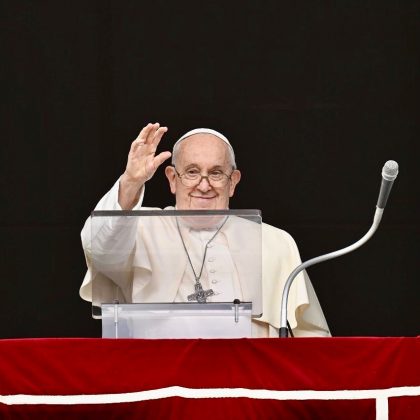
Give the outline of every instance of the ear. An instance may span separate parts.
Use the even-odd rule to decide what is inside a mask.
[[[171,192],[174,194],[176,193],[176,180],[177,174],[176,176],[175,168],[172,166],[167,166],[165,169],[165,174],[169,182]]]
[[[229,197],[232,197],[234,194],[236,186],[239,182],[241,178],[241,172],[238,170],[234,170],[232,173],[230,180],[229,193]]]

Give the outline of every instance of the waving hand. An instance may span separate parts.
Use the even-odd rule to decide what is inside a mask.
[[[156,155],[156,150],[162,137],[167,131],[167,127],[160,127],[159,123],[151,124],[150,123],[142,129],[138,137],[132,142],[128,157],[127,163],[125,171],[120,180],[119,199],[120,206],[124,209],[132,209],[138,200],[140,191],[145,182],[152,178],[158,167],[172,155],[168,150]]]

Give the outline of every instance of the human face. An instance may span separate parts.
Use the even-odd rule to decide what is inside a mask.
[[[177,171],[182,174],[191,169],[196,169],[200,171],[201,175],[207,176],[211,171],[220,170],[228,175],[232,173],[229,182],[223,187],[214,187],[209,183],[207,178],[202,178],[199,184],[193,187],[187,187],[182,184],[173,167],[169,166],[166,168],[165,172],[170,184],[171,192],[176,196],[176,207],[180,210],[206,210],[227,209],[229,206],[229,198],[233,196],[236,186],[240,179],[240,173],[237,169],[232,172],[231,162],[229,161],[228,146],[219,138],[211,134],[196,134],[182,141],[178,152],[176,166]]]

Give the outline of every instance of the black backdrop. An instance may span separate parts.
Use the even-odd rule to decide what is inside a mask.
[[[78,232],[95,204],[123,171],[129,145],[144,124],[157,121],[170,127],[161,149],[170,148],[177,137],[191,128],[206,126],[222,131],[232,140],[243,177],[231,208],[262,208],[264,221],[289,231],[296,239],[304,260],[346,246],[360,238],[369,228],[375,208],[382,166],[388,158],[398,161],[401,168],[379,230],[366,246],[349,255],[308,270],[334,335],[418,335],[420,328],[418,241],[419,237],[418,196],[415,181],[418,125],[419,3],[415,1],[292,2],[243,0],[227,2],[103,1],[44,2],[1,1],[2,55],[2,160],[0,320],[0,337],[100,336],[100,323],[90,318],[90,305],[79,298],[78,290],[86,270]],[[145,205],[164,206],[173,203],[161,170],[148,185]]]

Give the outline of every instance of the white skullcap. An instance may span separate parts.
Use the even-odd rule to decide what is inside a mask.
[[[218,131],[206,128],[198,128],[189,131],[179,138],[174,145],[174,147],[182,141],[191,136],[197,134],[211,134],[217,137],[227,144],[233,152],[233,149],[229,141],[224,135],[219,132]]]

